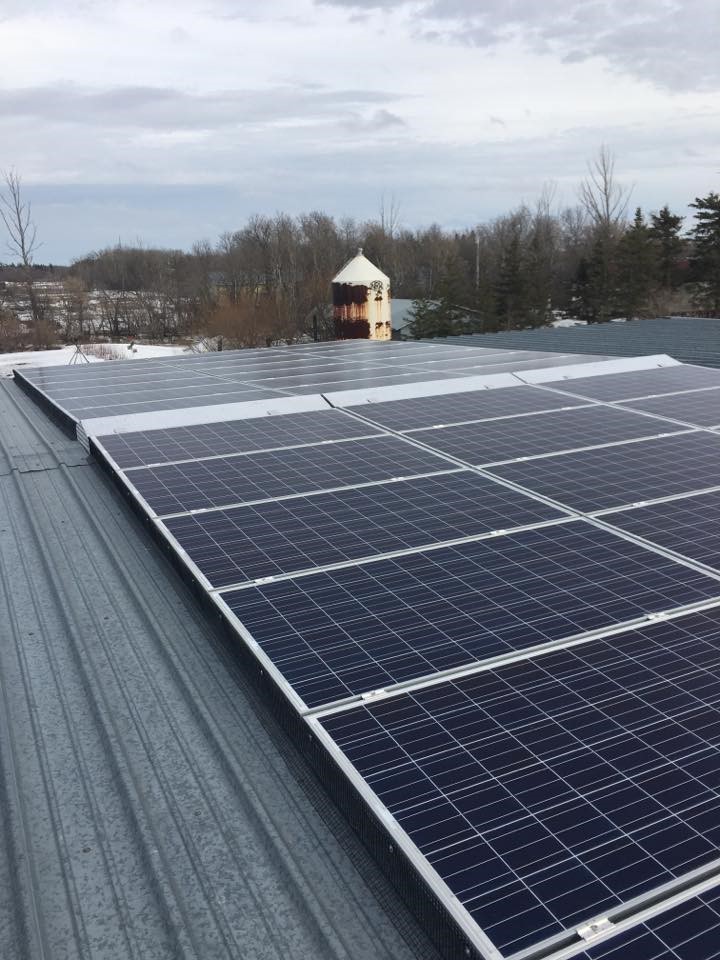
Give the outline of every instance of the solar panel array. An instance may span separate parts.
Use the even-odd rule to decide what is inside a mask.
[[[678,630],[672,622],[452,680],[326,717],[322,726],[503,955],[514,954],[715,860],[720,832],[720,753],[708,746],[720,737],[720,639],[717,622],[689,618]]]
[[[458,954],[497,959],[528,951],[598,960],[665,957],[709,960],[720,881],[720,538],[720,435],[691,412],[700,393],[716,396],[720,373],[681,366],[601,374],[594,364],[585,376],[557,371],[548,382],[466,390],[402,399],[327,399],[323,409],[111,434],[92,439],[93,450],[123,486],[313,735],[314,742],[414,870],[417,884],[443,906]],[[393,377],[395,345],[337,344],[314,350],[249,351],[230,360],[207,359],[226,377],[253,369],[253,390],[275,390],[288,365],[329,368],[296,376],[349,384]],[[423,366],[443,375],[451,350],[422,346]],[[186,362],[205,378],[209,369],[193,358],[154,367],[179,381]],[[85,382],[63,370],[68,397]],[[462,354],[452,373],[466,376]],[[669,408],[652,406],[659,395]]]
[[[514,353],[451,347],[443,348],[420,343],[381,344],[370,340],[347,343],[321,343],[260,350],[246,350],[72,366],[52,366],[15,370],[15,378],[26,388],[49,399],[63,417],[69,421],[296,396],[454,378],[577,362],[581,358],[575,355],[561,356],[538,352]]]

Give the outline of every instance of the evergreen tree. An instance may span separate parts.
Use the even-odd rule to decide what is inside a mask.
[[[597,228],[589,252],[580,262],[574,287],[576,302],[576,311],[579,318],[589,323],[599,323],[609,321],[613,313],[613,305],[617,297],[616,284],[618,244],[614,236],[604,229]]]
[[[438,281],[435,298],[424,297],[412,302],[410,334],[416,339],[428,337],[443,337],[472,332],[474,323],[468,316],[467,302],[472,299],[468,288],[467,271],[457,258],[451,258]]]
[[[534,230],[530,238],[526,256],[525,273],[525,312],[524,325],[535,327],[545,325],[551,318],[553,266],[552,250],[547,240],[538,230]]]
[[[632,224],[626,230],[619,243],[617,295],[616,305],[620,314],[628,319],[644,315],[647,302],[653,286],[656,272],[656,262],[655,253],[649,229],[645,222],[641,209],[637,207]]]
[[[698,305],[720,317],[720,195],[711,191],[707,197],[697,199],[688,205],[698,211],[694,214],[695,224],[690,233],[694,247],[692,258],[694,276],[697,283],[696,297]]]
[[[684,218],[681,216],[672,214],[669,208],[666,204],[657,214],[651,214],[651,224],[649,228],[649,235],[656,249],[658,281],[665,288],[669,288],[675,285],[677,273],[676,264],[684,246],[679,234]]]
[[[526,278],[524,274],[520,236],[518,230],[513,230],[509,240],[503,249],[500,260],[495,292],[496,298],[496,311],[499,324],[508,330],[517,325],[522,325],[525,318],[525,296]]]
[[[587,322],[593,322],[592,313],[590,309],[590,301],[588,288],[590,283],[590,267],[587,257],[582,256],[579,261],[576,273],[571,286],[571,296],[570,307],[576,315],[578,319]]]

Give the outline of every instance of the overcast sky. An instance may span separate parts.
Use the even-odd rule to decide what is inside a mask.
[[[44,245],[37,259],[61,262],[118,241],[182,247],[239,227],[250,213],[322,209],[337,216],[376,217],[382,193],[399,202],[402,225],[411,228],[436,222],[446,227],[470,225],[537,197],[545,182],[555,182],[559,202],[573,203],[588,159],[604,141],[615,151],[619,179],[634,186],[633,202],[654,210],[666,202],[682,214],[693,197],[720,187],[720,9],[717,0],[581,0],[324,0],[171,0],[0,0],[0,169],[14,166],[23,178]]]

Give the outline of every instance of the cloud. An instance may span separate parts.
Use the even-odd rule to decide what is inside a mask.
[[[600,56],[618,70],[674,91],[720,90],[720,57],[717,50],[717,40],[720,29],[720,8],[715,0],[636,0],[631,6],[624,0],[522,0],[451,0],[424,0],[419,6],[402,0],[317,0],[319,4],[357,11],[407,11],[408,27],[429,40],[491,47],[512,39],[519,39],[534,52],[557,54],[568,63],[576,63]]]
[[[223,90],[198,94],[174,88],[147,86],[120,86],[100,91],[71,85],[59,85],[0,90],[0,120],[23,118],[47,123],[170,131],[209,129],[250,124],[263,126],[288,122],[333,121],[347,111],[377,106],[399,99],[394,93],[367,90],[321,89],[311,86],[279,86],[265,89]],[[399,116],[383,108],[375,110],[369,120],[381,127],[405,124]]]
[[[398,136],[383,142],[381,152],[365,134],[349,146],[346,132],[342,140],[304,143],[288,138],[282,130],[258,143],[249,156],[243,153],[243,139],[230,135],[213,138],[212,179],[199,180],[198,162],[207,162],[209,148],[180,143],[173,150],[173,182],[161,170],[168,154],[150,148],[142,154],[134,148],[110,149],[100,166],[107,176],[104,183],[41,184],[25,180],[46,259],[61,262],[122,238],[126,243],[142,239],[146,244],[187,248],[197,239],[215,240],[222,232],[236,230],[253,213],[281,210],[292,215],[317,208],[337,217],[348,215],[362,220],[377,215],[380,196],[394,194],[402,206],[404,223],[409,229],[439,220],[449,229],[468,227],[508,211],[524,201],[532,206],[547,181],[556,182],[559,205],[576,203],[578,182],[585,174],[587,156],[600,142],[595,130],[584,126],[562,130],[552,141],[543,136],[478,142],[450,150],[447,145]],[[618,180],[625,185],[636,184],[632,201],[647,211],[668,203],[673,210],[684,215],[688,201],[703,191],[717,167],[714,149],[718,134],[717,123],[693,139],[696,156],[686,155],[688,122],[683,119],[661,130],[620,125],[603,131],[609,143],[623,143],[617,164]],[[87,152],[87,142],[68,144],[70,164]]]
[[[378,109],[373,115],[371,122],[376,128],[383,129],[398,127],[406,127],[406,122],[399,115],[386,109]]]
[[[38,223],[55,260],[122,238],[178,246],[237,227],[253,212],[318,210],[365,219],[376,214],[380,195],[397,194],[408,227],[440,220],[448,227],[467,225],[537,197],[544,181],[553,180],[570,204],[589,157],[603,141],[617,152],[618,177],[637,186],[634,199],[653,210],[666,201],[680,210],[689,197],[715,188],[720,120],[713,98],[702,91],[716,74],[713,13],[708,1],[686,0],[684,24],[676,0],[641,0],[623,7],[615,0],[420,0],[269,0],[256,6],[239,0],[81,0],[0,0],[2,26],[4,75],[0,82],[0,166],[15,165],[34,194]],[[693,83],[701,90],[668,97],[666,90],[689,90]],[[664,86],[636,82],[657,75]]]

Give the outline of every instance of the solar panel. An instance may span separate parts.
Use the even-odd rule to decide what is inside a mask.
[[[486,464],[518,458],[549,454],[555,451],[641,438],[682,429],[676,425],[600,405],[563,411],[435,429],[414,433],[413,437],[444,453],[472,464]]]
[[[286,448],[282,450],[231,457],[164,465],[153,468],[138,468],[132,471],[129,480],[152,509],[159,515],[237,504],[362,483],[447,470],[452,464],[435,455],[395,437],[381,435],[375,438],[345,441],[319,446]]]
[[[467,471],[260,504],[169,519],[164,523],[193,562],[214,587],[390,552],[444,541],[479,535],[495,530],[558,519],[563,515],[551,507]]]
[[[625,405],[640,410],[699,426],[713,426],[720,425],[720,389],[714,388],[708,388],[687,393],[678,393],[663,397],[630,401]]]
[[[554,389],[602,401],[616,401],[706,387],[720,386],[720,372],[702,367],[679,365],[648,370],[600,375],[584,378],[554,381],[546,385]]]
[[[326,716],[320,723],[503,956],[516,953],[716,860],[720,821],[720,621],[709,612],[512,664]]]
[[[577,510],[590,512],[712,487],[718,484],[718,458],[720,454],[720,438],[706,432],[695,432],[626,444],[493,467],[491,473]]]
[[[720,569],[720,491],[677,499],[610,514],[604,519],[614,526],[692,559]]]
[[[438,396],[365,404],[350,409],[382,426],[403,431],[425,428],[440,424],[502,417],[582,405],[585,401],[561,396],[529,386],[480,390]]]
[[[578,960],[718,960],[720,956],[720,893],[717,888],[690,899],[657,916],[610,939],[602,942],[577,955]]]
[[[124,468],[182,460],[247,452],[360,437],[376,433],[377,428],[359,421],[339,411],[326,411],[259,417],[249,419],[155,430],[115,434],[97,438],[119,467]]]
[[[720,583],[589,524],[576,522],[407,555],[230,592],[222,597],[307,706],[313,707],[466,664],[572,636],[720,594]]]

